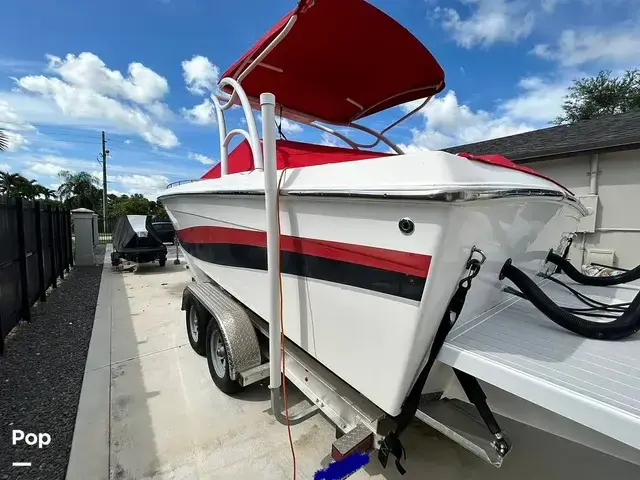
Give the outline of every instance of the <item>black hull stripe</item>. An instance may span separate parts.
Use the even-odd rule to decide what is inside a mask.
[[[281,267],[282,273],[321,280],[360,288],[420,302],[426,280],[420,277],[406,274],[348,262],[287,251],[281,251]],[[219,265],[267,271],[267,255],[265,247],[238,244],[181,242],[181,246],[191,255],[202,261]]]

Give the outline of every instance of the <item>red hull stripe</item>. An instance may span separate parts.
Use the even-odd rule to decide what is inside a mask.
[[[362,265],[375,268],[402,273],[426,279],[431,261],[431,256],[361,245],[282,235],[281,240],[281,250],[284,251]],[[230,244],[266,247],[266,232],[225,227],[203,226],[196,226],[183,229],[177,231],[179,241],[194,244]]]

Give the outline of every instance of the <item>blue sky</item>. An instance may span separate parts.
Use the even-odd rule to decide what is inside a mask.
[[[24,0],[5,4],[0,21],[0,127],[10,131],[12,149],[0,155],[0,170],[19,172],[55,189],[58,182],[57,173],[61,170],[100,172],[96,157],[100,149],[100,130],[106,130],[109,150],[109,189],[117,194],[139,192],[151,197],[169,181],[199,177],[220,157],[216,127],[207,98],[219,75],[275,22],[296,4],[295,0],[236,0],[232,3],[209,0],[113,0],[109,2]],[[370,0],[409,29],[429,48],[445,70],[447,88],[422,111],[389,136],[409,150],[434,149],[518,133],[546,126],[557,114],[570,79],[609,68],[616,72],[640,66],[640,0]],[[287,123],[285,133],[289,139],[320,143],[329,141],[314,130]],[[377,127],[403,114],[405,106],[386,111],[364,122]],[[377,68],[403,70],[382,58]],[[230,125],[240,125],[240,115],[237,109],[230,114]]]

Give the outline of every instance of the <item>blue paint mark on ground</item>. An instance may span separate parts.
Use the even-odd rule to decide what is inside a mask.
[[[369,455],[364,453],[354,453],[340,460],[330,463],[325,469],[317,471],[314,476],[314,480],[335,480],[342,479],[358,470],[364,466],[369,462]]]

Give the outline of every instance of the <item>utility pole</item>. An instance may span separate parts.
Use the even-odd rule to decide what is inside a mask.
[[[106,142],[105,133],[106,132],[102,131],[102,151],[101,155],[102,159],[103,179],[103,227],[105,234],[107,230],[107,156],[109,152],[106,148]]]

